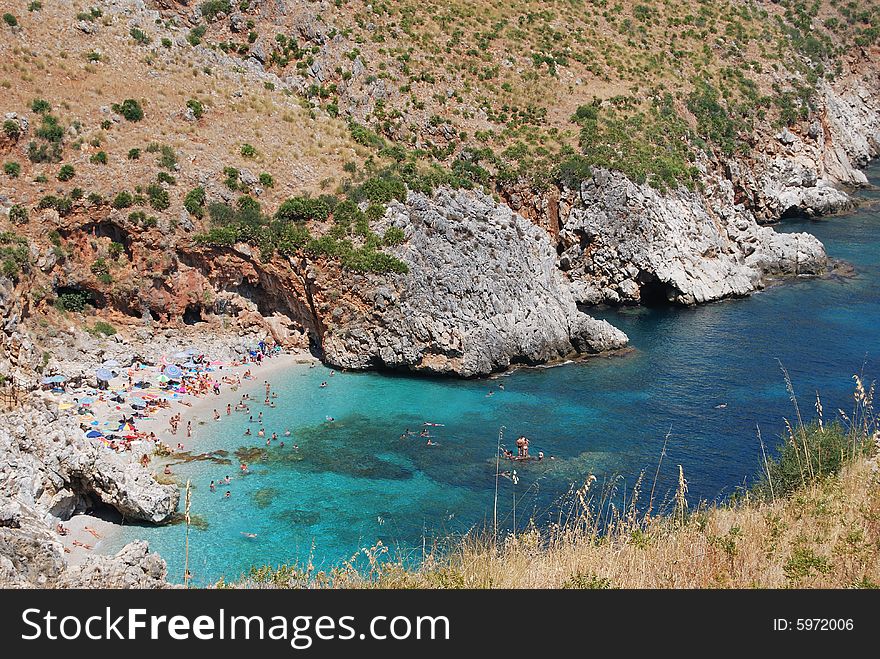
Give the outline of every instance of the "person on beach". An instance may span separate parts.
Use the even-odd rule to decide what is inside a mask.
[[[231,416],[231,412],[232,412],[231,408],[231,404],[227,404],[226,409],[226,414],[227,416]]]
[[[100,539],[102,536],[93,528],[89,526],[84,526],[84,530],[91,534],[91,535],[97,539]]]
[[[65,536],[69,533],[67,529],[59,522],[56,526],[56,532],[61,536]]]
[[[192,426],[191,421],[187,421],[187,427],[186,434],[187,438],[191,438],[192,434]]]
[[[214,419],[215,421],[219,421],[221,417],[221,416],[217,410],[216,407],[213,412]]]
[[[163,472],[166,475],[172,475],[173,472],[172,471],[170,467],[170,465],[165,465]]]

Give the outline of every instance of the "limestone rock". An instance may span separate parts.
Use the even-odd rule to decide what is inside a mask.
[[[409,273],[391,278],[367,277],[361,285],[353,281],[348,290],[369,305],[339,320],[322,336],[327,362],[346,368],[385,367],[469,376],[484,375],[517,363],[540,364],[577,353],[594,353],[624,347],[627,337],[606,322],[596,320],[579,311],[555,264],[555,253],[546,232],[482,193],[441,189],[431,197],[411,192],[405,204],[392,203],[385,221],[406,231],[406,242],[393,251],[409,266]]]

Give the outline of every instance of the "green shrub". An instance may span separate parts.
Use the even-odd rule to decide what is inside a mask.
[[[47,195],[42,198],[38,204],[39,209],[47,209],[51,208],[56,210],[62,217],[67,214],[72,210],[73,204],[69,198],[63,197],[56,197],[52,195]]]
[[[167,191],[158,184],[151,184],[146,190],[150,205],[153,208],[160,211],[165,210],[170,206],[170,199]]]
[[[109,274],[109,266],[104,258],[99,258],[94,261],[90,267],[91,273],[97,276],[104,274]]]
[[[173,148],[167,145],[164,145],[159,148],[160,154],[159,163],[160,167],[164,168],[170,171],[176,170],[177,162],[177,157]]]
[[[406,236],[402,228],[391,226],[385,232],[383,238],[383,243],[388,246],[398,245],[404,242]]]
[[[753,488],[754,492],[765,498],[785,496],[794,491],[805,483],[827,476],[837,474],[846,463],[870,450],[870,444],[864,436],[854,440],[841,423],[836,421],[829,424],[810,423],[793,432],[794,437],[784,437],[778,449],[776,457],[768,459],[762,478]]]
[[[42,3],[38,0],[32,0],[28,6],[28,10],[32,12],[39,11],[42,9]]]
[[[214,19],[218,14],[223,13],[228,15],[231,11],[231,4],[230,0],[208,0],[200,5],[200,11],[203,17],[210,21]]]
[[[165,183],[169,185],[176,185],[176,179],[172,176],[166,172],[159,172],[157,175],[157,181],[161,183]]]
[[[16,204],[11,207],[9,214],[10,222],[17,225],[27,223],[28,219],[28,212],[26,207],[20,204]]]
[[[139,160],[140,158],[141,150],[138,148],[133,148],[128,151],[127,158],[130,160]]]
[[[140,45],[147,45],[151,42],[151,38],[144,32],[140,29],[136,27],[132,27],[129,33],[132,38]]]
[[[3,20],[8,26],[12,27],[16,27],[18,24],[16,17],[10,13],[4,13],[3,16]]]
[[[330,209],[326,201],[319,198],[315,199],[305,196],[300,196],[289,198],[280,205],[275,215],[276,220],[295,223],[313,220],[325,220],[329,215]]]
[[[78,312],[82,312],[90,301],[90,295],[84,291],[75,291],[73,292],[68,292],[58,295],[55,304],[57,308],[63,311]]]
[[[36,129],[36,136],[49,142],[59,142],[63,139],[64,133],[64,129],[59,123],[57,118],[52,115],[43,114],[40,127]]]
[[[164,37],[161,39],[161,43],[164,48],[169,49],[171,48],[173,44],[171,40],[172,39],[166,38],[168,37]]]
[[[76,201],[82,199],[85,193],[82,188],[76,187],[70,191],[70,198]]]
[[[274,180],[271,174],[263,172],[259,175],[259,179],[260,185],[266,188],[270,188],[274,187]]]
[[[73,166],[69,164],[64,164],[60,169],[57,175],[58,181],[68,181],[72,179],[75,175],[75,171]]]
[[[206,200],[206,196],[204,188],[200,186],[189,191],[185,197],[183,204],[186,211],[193,216],[200,219],[204,216],[204,208]]]
[[[120,191],[114,198],[111,204],[114,209],[122,209],[131,207],[133,204],[133,196],[127,191]]]
[[[113,326],[106,322],[102,321],[96,321],[93,327],[88,329],[89,333],[95,336],[103,336],[108,337],[116,334],[117,330]]]
[[[191,29],[186,37],[188,42],[194,47],[199,45],[207,30],[207,26],[201,25],[203,26],[198,26]]]
[[[49,102],[43,99],[34,99],[31,104],[31,109],[33,113],[40,114],[48,114],[51,110],[51,106]]]
[[[251,158],[255,157],[257,152],[255,148],[251,145],[246,143],[241,146],[240,152],[243,157]]]
[[[120,243],[112,241],[108,249],[109,257],[117,261],[124,251],[124,246]]]
[[[192,111],[193,115],[196,119],[200,119],[204,113],[204,108],[203,104],[199,100],[191,99],[186,102],[186,106]]]
[[[3,126],[3,132],[8,138],[12,140],[16,140],[20,137],[21,133],[20,125],[17,121],[10,119],[4,121]]]
[[[21,169],[21,165],[17,162],[9,161],[4,163],[3,170],[5,174],[11,178],[16,178],[20,175]]]
[[[126,99],[120,104],[113,104],[112,107],[113,111],[122,115],[127,121],[136,122],[142,120],[144,116],[144,113],[142,107],[138,101],[134,99]]]
[[[94,164],[99,164],[106,165],[108,161],[108,157],[106,152],[102,150],[94,154],[90,158],[90,162]]]

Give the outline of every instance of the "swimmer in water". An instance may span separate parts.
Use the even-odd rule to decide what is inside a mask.
[[[216,490],[216,486],[214,481],[212,480],[210,483],[209,488],[211,492],[217,491]]]
[[[258,436],[261,438],[265,437],[265,432],[263,428],[260,428],[258,432]]]
[[[291,431],[288,429],[286,429],[284,435],[285,437],[291,436]]]
[[[255,538],[258,536],[255,533],[241,532],[242,535],[248,538]]]
[[[231,497],[231,491],[227,490],[225,493],[224,498],[228,499],[229,498]]]
[[[320,384],[320,388],[324,388],[327,387],[327,382],[325,381]]]
[[[247,428],[245,432],[244,433],[245,436],[251,436],[252,434],[252,433],[250,429],[251,428]]]
[[[273,441],[277,441],[278,439],[278,437],[277,432],[273,432],[271,438]]]

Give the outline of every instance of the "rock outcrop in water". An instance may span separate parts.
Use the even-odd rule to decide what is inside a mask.
[[[760,227],[750,212],[732,203],[732,186],[723,180],[715,190],[701,193],[680,189],[663,194],[645,184],[637,185],[619,173],[598,169],[581,186],[578,203],[564,220],[558,238],[564,249],[559,259],[560,267],[568,273],[575,298],[582,304],[658,302],[693,304],[746,294],[760,287],[766,274],[820,274],[828,263],[822,243],[809,234],[780,234],[767,227]]]
[[[341,310],[321,339],[327,362],[345,368],[385,367],[469,376],[484,375],[518,363],[539,364],[577,353],[595,353],[623,347],[628,340],[622,332],[579,311],[555,264],[555,253],[547,233],[505,206],[480,193],[441,189],[431,197],[411,192],[405,204],[392,203],[385,220],[405,231],[407,241],[394,251],[409,267],[409,273],[391,278],[362,278],[346,287],[346,296],[359,298],[363,304],[347,306],[356,312],[347,314]]]

